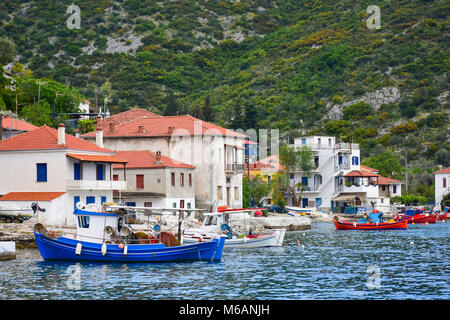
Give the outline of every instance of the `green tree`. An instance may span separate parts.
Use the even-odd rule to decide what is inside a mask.
[[[362,162],[362,164],[379,170],[381,176],[386,176],[390,175],[396,179],[402,179],[405,169],[400,163],[398,159],[392,151],[387,150],[382,153],[365,159]]]
[[[6,37],[1,37],[0,40],[0,66],[6,65],[7,64],[13,61],[15,56],[15,43]]]
[[[164,111],[163,115],[167,116],[176,115],[179,113],[180,106],[172,92],[170,92],[167,97],[167,102],[166,107],[164,110]]]
[[[77,124],[77,128],[79,129],[80,134],[83,134],[95,131],[96,129],[96,125],[95,120],[91,119],[86,119],[82,120],[79,120]]]
[[[214,122],[215,118],[214,110],[213,109],[211,104],[211,100],[209,95],[208,95],[205,97],[203,109],[202,110],[203,120],[209,122]]]
[[[27,121],[37,126],[41,126],[46,125],[50,126],[53,125],[52,112],[51,106],[49,104],[46,100],[42,100],[33,104],[27,105],[22,109],[22,114]]]

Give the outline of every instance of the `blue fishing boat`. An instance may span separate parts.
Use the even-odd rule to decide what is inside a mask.
[[[225,236],[210,241],[186,245],[180,245],[168,246],[161,242],[161,238],[154,234],[160,229],[155,227],[151,236],[144,239],[138,239],[131,227],[126,224],[126,213],[124,209],[114,212],[97,211],[85,210],[77,206],[73,213],[77,216],[77,228],[74,234],[57,235],[56,233],[47,231],[46,227],[39,223],[35,225],[34,232],[37,245],[41,255],[46,260],[100,261],[105,262],[159,262],[192,261],[204,260],[209,261],[220,261],[225,241]]]

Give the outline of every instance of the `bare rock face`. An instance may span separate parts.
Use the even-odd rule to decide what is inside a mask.
[[[397,102],[401,97],[400,90],[395,87],[384,87],[384,88],[371,92],[367,93],[360,98],[340,104],[336,104],[332,106],[329,104],[326,106],[330,109],[329,114],[330,119],[334,120],[338,120],[342,118],[342,110],[346,107],[357,103],[362,101],[368,103],[372,109],[377,110],[379,109],[381,105],[391,103]]]

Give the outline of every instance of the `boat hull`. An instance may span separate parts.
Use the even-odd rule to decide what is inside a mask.
[[[207,261],[220,261],[222,256],[222,252],[225,241],[224,237],[213,240],[209,242],[187,245],[171,247],[167,247],[163,244],[130,244],[121,248],[116,244],[106,244],[106,254],[102,254],[102,244],[71,239],[63,237],[53,238],[41,233],[34,231],[37,245],[41,255],[46,260],[96,261],[105,262],[165,262],[206,260]],[[81,251],[77,254],[77,245],[81,242]]]
[[[408,222],[404,220],[396,222],[376,223],[358,223],[354,222],[338,221],[334,220],[334,223],[337,230],[406,230]]]
[[[285,229],[278,229],[269,235],[265,235],[253,238],[243,237],[245,238],[236,238],[226,239],[224,247],[227,248],[248,248],[271,247],[281,247],[283,244],[284,238],[286,231]],[[211,241],[215,236],[206,237],[202,237],[191,235],[185,235],[183,243],[198,243],[202,238],[202,241]]]
[[[410,216],[394,217],[394,220],[399,221],[406,221],[409,223],[435,223],[439,220],[439,215],[437,214],[428,214],[430,215],[422,214],[417,214],[413,216]]]

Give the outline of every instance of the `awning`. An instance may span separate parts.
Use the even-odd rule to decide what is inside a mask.
[[[333,198],[334,201],[342,201],[355,200],[355,198],[359,198],[361,201],[365,201],[366,197],[366,194],[364,193],[343,193],[345,194],[340,194]]]
[[[61,196],[67,192],[11,192],[7,194],[0,198],[0,201],[51,201]]]
[[[70,157],[81,161],[92,162],[97,162],[118,163],[124,164],[128,163],[128,161],[124,159],[120,158],[116,156],[109,156],[97,155],[77,154],[69,154],[69,153],[65,156]]]

